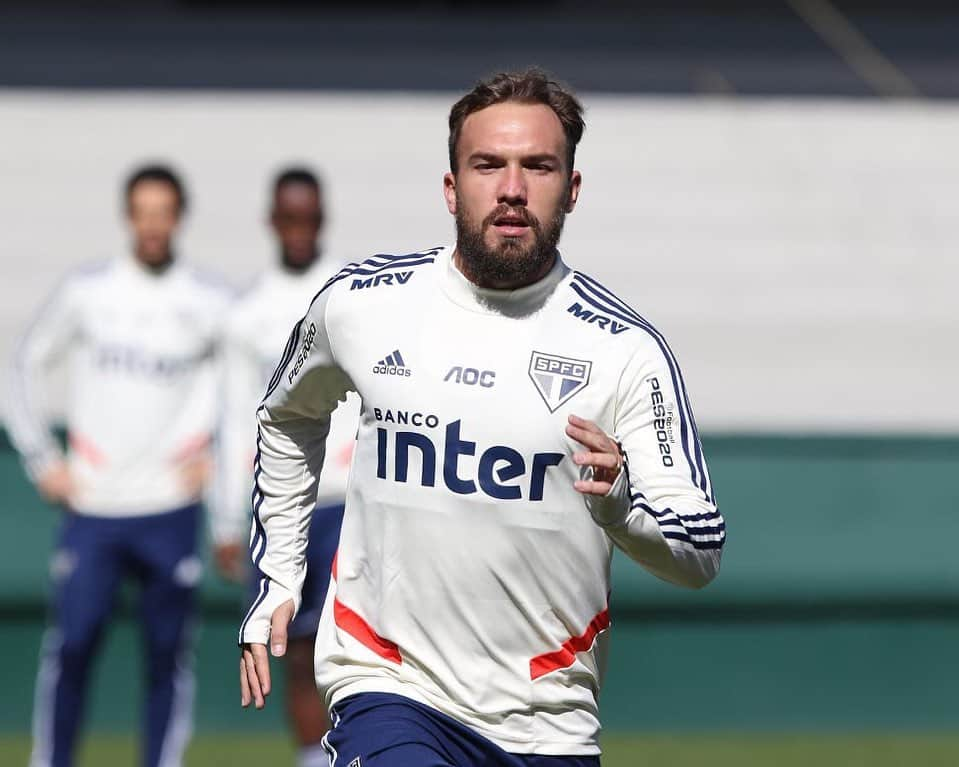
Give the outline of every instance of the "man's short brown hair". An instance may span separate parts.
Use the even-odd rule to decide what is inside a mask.
[[[464,121],[471,114],[498,103],[515,102],[530,104],[543,104],[551,108],[561,122],[566,138],[568,172],[572,173],[576,147],[584,131],[583,107],[569,89],[551,78],[542,70],[532,68],[522,72],[502,72],[480,82],[468,93],[453,105],[449,117],[449,158],[451,171],[455,174],[458,170],[456,150]]]

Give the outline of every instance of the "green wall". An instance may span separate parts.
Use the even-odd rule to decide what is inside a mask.
[[[953,552],[959,533],[959,438],[712,436],[704,443],[729,535],[721,577],[705,591],[687,592],[662,584],[622,557],[614,565],[612,653],[602,701],[604,720],[610,729],[941,729],[959,726],[959,561]],[[0,707],[0,730],[24,730],[28,725],[46,582],[46,562],[57,517],[29,489],[8,446],[0,444],[0,477],[6,534],[0,559],[0,636],[11,654],[5,697],[11,704]],[[204,587],[205,621],[198,647],[199,688],[197,726],[203,730],[278,727],[280,706],[261,714],[239,711],[234,648],[239,595],[210,574]],[[139,680],[138,635],[126,616],[117,622],[108,638],[91,707],[92,724],[99,729],[129,729],[139,717],[134,701]]]

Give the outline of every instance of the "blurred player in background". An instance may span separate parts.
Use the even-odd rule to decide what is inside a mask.
[[[71,766],[88,690],[89,673],[122,582],[129,579],[139,586],[138,613],[146,649],[146,697],[143,721],[142,764],[179,766],[193,725],[192,627],[195,617],[195,589],[202,572],[199,548],[201,521],[200,499],[209,470],[211,435],[216,420],[215,363],[219,325],[230,297],[224,288],[180,264],[172,244],[186,205],[181,181],[165,166],[148,166],[135,171],[125,186],[125,202],[133,252],[71,273],[39,312],[18,346],[10,380],[7,416],[11,437],[33,482],[47,500],[63,508],[62,524],[51,566],[53,585],[52,623],[44,638],[34,711],[32,767]],[[52,433],[43,397],[47,369],[55,362],[67,362],[66,455]]]
[[[295,331],[260,410],[255,499],[257,526],[252,548],[263,576],[256,600],[241,627],[241,701],[262,707],[270,685],[267,647],[281,655],[288,621],[300,599],[307,526],[324,457],[329,412],[348,391],[358,391],[364,403],[333,580],[317,637],[317,680],[331,702],[332,728],[325,739],[331,764],[376,767],[598,767],[599,697],[609,634],[610,559],[614,545],[663,580],[694,588],[705,586],[718,571],[725,534],[676,358],[659,332],[599,282],[567,266],[557,250],[565,216],[574,210],[582,182],[573,160],[584,126],[580,103],[540,72],[498,75],[480,84],[453,106],[449,120],[450,171],[443,177],[447,209],[456,218],[456,244],[399,256],[378,255],[342,270],[316,297]]]
[[[319,239],[325,219],[321,185],[316,175],[306,169],[291,168],[280,173],[273,183],[270,222],[278,243],[278,262],[233,306],[226,329],[224,401],[218,487],[213,524],[216,563],[224,575],[237,581],[245,574],[250,540],[250,498],[256,437],[255,412],[279,360],[290,329],[300,317],[304,307],[337,270],[320,257]],[[319,486],[306,554],[308,566],[300,612],[290,626],[286,656],[288,717],[300,749],[300,767],[329,764],[320,742],[328,727],[328,717],[313,675],[315,637],[330,578],[331,563],[337,546],[358,415],[358,399],[354,395],[334,412],[329,444],[330,451]]]

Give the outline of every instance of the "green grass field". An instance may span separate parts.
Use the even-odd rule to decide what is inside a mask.
[[[675,735],[611,736],[604,743],[603,767],[697,767],[704,764],[710,767],[955,767],[959,764],[959,735],[858,735],[854,736],[812,735],[741,735]],[[186,767],[280,767],[294,764],[292,747],[285,738],[277,736],[251,736],[225,734],[201,736],[195,739],[186,759]],[[86,743],[78,767],[129,767],[137,763],[135,743],[132,738],[120,736],[96,736]],[[29,741],[25,736],[0,736],[0,765],[11,767],[26,765],[29,752]]]

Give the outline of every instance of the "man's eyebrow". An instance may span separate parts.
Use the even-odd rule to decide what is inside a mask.
[[[555,162],[561,162],[560,156],[550,153],[538,153],[540,154],[527,155],[522,158],[522,162],[532,163]]]
[[[559,163],[563,160],[557,155],[549,152],[521,156],[522,163],[539,163],[548,162]],[[468,162],[484,161],[489,162],[503,162],[503,156],[492,152],[485,152],[479,151],[472,154],[468,157]]]
[[[468,157],[468,162],[482,161],[493,162],[502,161],[503,159],[501,155],[489,152],[475,152]]]

